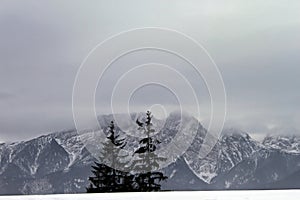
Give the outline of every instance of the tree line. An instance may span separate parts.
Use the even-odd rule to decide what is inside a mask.
[[[145,137],[140,140],[138,148],[134,152],[132,156],[135,156],[135,160],[127,159],[129,155],[122,155],[122,149],[127,145],[124,138],[120,138],[120,135],[116,133],[116,129],[113,120],[109,125],[106,139],[103,143],[103,148],[100,154],[99,160],[92,167],[92,172],[93,176],[89,177],[90,185],[86,188],[88,193],[120,192],[140,192],[161,191],[161,181],[168,179],[159,169],[159,162],[166,160],[167,159],[157,155],[156,151],[157,147],[160,143],[160,141],[151,136],[155,131],[152,122],[152,116],[150,111],[146,111],[146,119],[143,123],[137,119],[136,122],[138,126],[138,130],[142,132]],[[109,166],[104,163],[110,163],[110,166]],[[124,169],[122,171],[118,169]]]

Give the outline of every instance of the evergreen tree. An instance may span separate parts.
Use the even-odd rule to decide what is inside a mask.
[[[127,163],[123,161],[127,155],[120,155],[120,151],[126,144],[124,139],[119,139],[119,135],[115,134],[115,126],[112,120],[108,128],[108,132],[106,140],[103,144],[103,148],[100,157],[100,162],[95,162],[92,172],[94,176],[89,177],[90,185],[87,189],[87,192],[91,193],[100,192],[118,192],[131,191],[131,188],[133,176],[129,173],[117,169],[124,169]],[[104,163],[110,163],[110,166],[108,166]]]
[[[112,187],[111,189],[110,185],[111,181],[110,182],[110,177],[112,174],[112,168],[111,168],[104,164],[98,163],[100,162],[95,162],[95,165],[91,167],[93,168],[92,172],[94,176],[93,177],[89,177],[90,185],[87,189],[87,192],[90,193],[96,193],[111,192]]]
[[[160,191],[161,187],[160,182],[168,178],[161,172],[155,171],[159,169],[159,162],[167,160],[165,159],[167,158],[159,157],[155,152],[157,148],[156,145],[160,143],[160,141],[151,136],[156,132],[153,128],[152,120],[152,116],[150,111],[146,111],[146,122],[140,122],[137,118],[136,122],[139,127],[139,130],[143,132],[146,137],[139,141],[140,147],[133,153],[139,155],[134,160],[132,164],[132,169],[135,173],[137,171],[141,173],[135,174],[134,181],[137,185],[133,188],[137,191]]]

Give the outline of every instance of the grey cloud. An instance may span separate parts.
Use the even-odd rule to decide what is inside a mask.
[[[13,98],[14,98],[18,95],[12,94],[14,93],[0,91],[0,103],[1,101],[1,100],[5,100]]]
[[[214,2],[205,0],[184,2],[180,1],[169,2],[153,1],[134,1],[130,3],[123,1],[116,2],[108,1],[46,1],[42,3],[37,1],[3,0],[0,4],[0,141],[27,139],[48,132],[73,127],[72,110],[71,106],[73,85],[78,68],[86,55],[94,46],[111,35],[128,29],[147,26],[166,27],[183,32],[193,37],[206,47],[221,71],[227,91],[228,102],[227,123],[253,133],[266,133],[272,124],[292,126],[298,127],[300,117],[298,113],[300,96],[297,92],[300,84],[299,74],[300,28],[300,4],[298,0],[284,1],[263,1],[257,0],[249,2],[233,0],[222,2]],[[133,65],[150,61],[159,54],[144,52],[139,54],[128,56],[112,67],[99,87],[96,98],[98,107],[107,107],[110,102],[110,96],[113,85],[121,74]],[[204,82],[190,68],[187,64],[172,56],[161,54],[160,61],[171,65],[185,75],[196,89],[205,119],[209,116],[210,100]],[[169,93],[164,93],[162,89],[150,88],[146,89],[156,94],[149,99],[142,91],[138,91],[132,102],[132,107],[140,107],[151,102],[176,103]],[[174,80],[174,86],[182,90],[186,89]]]

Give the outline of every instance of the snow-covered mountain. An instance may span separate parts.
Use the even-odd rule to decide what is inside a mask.
[[[289,153],[300,153],[300,131],[296,130],[298,129],[290,128],[278,128],[273,130],[268,134],[268,135],[263,141],[263,143],[264,145],[269,147],[270,148],[276,149]]]
[[[224,130],[221,136],[216,144],[210,153],[203,159],[194,159],[195,156],[194,149],[202,145],[201,144],[193,143],[189,150],[185,153],[184,158],[190,165],[194,172],[200,179],[209,184],[213,182],[214,178],[221,174],[227,173],[235,166],[243,160],[249,157],[260,149],[261,145],[250,137],[248,134],[238,130],[232,129]]]
[[[278,136],[272,140],[272,146],[264,143],[271,140],[269,135],[262,144],[252,139],[247,133],[233,129],[229,129],[224,131],[218,142],[210,153],[206,158],[199,160],[195,160],[189,163],[187,159],[189,151],[183,156],[185,161],[179,160],[169,166],[169,179],[167,184],[165,185],[166,189],[174,189],[182,188],[182,190],[205,190],[242,189],[263,189],[300,188],[300,153],[289,147],[296,147],[299,142],[300,136]],[[285,146],[280,145],[282,141],[285,141]],[[187,168],[192,169],[191,172],[187,172]],[[277,144],[275,149],[273,146]]]
[[[179,158],[172,158],[174,162],[162,170],[170,178],[162,184],[164,190],[196,190],[229,189],[286,188],[300,188],[300,147],[300,137],[295,134],[288,136],[279,135],[266,137],[262,144],[254,140],[246,133],[235,129],[225,129],[211,152],[203,159],[198,159],[198,154],[207,132],[195,118],[185,115],[181,116],[177,113],[171,113],[169,117],[163,121],[155,119],[153,123],[158,131],[155,136],[160,139],[162,146],[168,144],[181,132],[179,139],[186,143],[185,138],[189,131],[187,127],[196,131],[196,135],[192,143],[185,153]],[[88,141],[92,141],[94,136],[92,131],[85,131],[79,134],[74,129],[41,136],[32,140],[0,145],[0,194],[33,194],[56,193],[75,193],[84,192],[88,184],[87,178],[91,175],[91,166],[96,159],[88,150],[85,145]],[[132,151],[137,145],[137,139],[127,135],[127,150]],[[102,127],[106,127],[112,119],[111,115],[99,116],[99,122]],[[135,131],[137,127],[127,127],[127,131]],[[143,115],[131,114],[132,119]]]
[[[89,153],[82,143],[80,137],[75,130],[70,130],[51,134],[39,137],[29,141],[1,145],[0,150],[0,193],[11,194],[28,194],[51,193],[70,193],[83,191],[83,190],[86,185],[86,178],[89,174],[90,166],[95,159]]]

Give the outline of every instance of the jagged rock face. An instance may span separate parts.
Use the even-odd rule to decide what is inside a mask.
[[[219,188],[242,189],[280,189],[276,187],[277,183],[285,179],[291,175],[299,170],[300,160],[300,156],[297,154],[290,154],[283,151],[277,150],[271,150],[263,149],[244,160],[238,164],[231,170],[226,174],[217,178],[216,184]]]
[[[76,132],[77,131],[63,131],[65,132],[56,133],[40,137],[29,141],[5,145],[1,145],[0,158],[0,164],[1,168],[0,179],[0,194],[33,194],[56,193],[64,193],[83,192],[87,183],[87,178],[90,173],[90,166],[95,160],[84,147]],[[79,173],[74,173],[76,171]]]
[[[270,147],[268,148],[278,149],[286,152],[293,153],[300,153],[300,137],[294,136],[269,136],[265,138],[263,142],[264,145]]]
[[[263,141],[262,143],[269,148],[276,149],[290,153],[300,153],[300,131],[296,129],[284,127],[285,128],[276,128],[271,130],[268,135]]]
[[[165,170],[170,177],[169,181],[163,186],[168,189],[173,188],[180,190],[207,190],[242,189],[269,189],[292,188],[300,188],[300,154],[293,150],[288,152],[286,148],[279,147],[281,140],[288,141],[289,146],[296,146],[298,138],[292,137],[281,136],[277,142],[273,137],[271,146],[261,144],[254,140],[247,134],[236,130],[231,129],[225,131],[219,141],[207,157],[201,160],[191,162],[187,166],[188,160],[184,163],[179,159]],[[272,145],[276,144],[276,148]],[[190,172],[187,168],[192,170]]]
[[[163,189],[170,190],[201,190],[224,189],[256,189],[289,188],[300,188],[300,154],[299,149],[300,137],[292,136],[279,136],[266,137],[262,143],[253,140],[247,133],[233,129],[225,130],[210,153],[204,159],[199,159],[198,155],[207,132],[196,119],[189,116],[180,116],[176,113],[172,113],[164,122],[155,119],[155,123],[160,123],[156,128],[161,126],[155,137],[160,139],[163,145],[168,145],[180,130],[181,122],[189,123],[189,128],[198,131],[191,145],[185,153],[163,170],[169,179],[162,184]],[[35,194],[58,193],[74,193],[85,192],[85,187],[89,185],[87,179],[91,174],[91,166],[96,160],[84,145],[87,141],[94,140],[89,130],[78,135],[75,130],[69,130],[42,136],[29,141],[6,144],[0,144],[0,194]],[[136,147],[138,142],[136,138],[127,135],[127,151],[133,151]],[[104,128],[111,122],[112,116],[107,115],[98,119]],[[128,130],[135,130],[136,126]],[[137,117],[133,113],[132,118]],[[183,130],[188,133],[188,129]]]
[[[223,136],[218,144],[220,151],[218,159],[219,160],[218,165],[218,169],[219,173],[226,173],[239,163],[253,155],[255,152],[259,151],[261,147],[257,142],[252,139],[251,139],[249,135],[243,132],[237,132],[233,129],[231,133],[230,131],[228,136],[225,132],[225,135]]]
[[[167,181],[163,182],[162,185],[162,189],[167,190],[199,190],[208,189],[208,184],[197,177],[190,169],[186,162],[183,158],[179,158],[165,169],[164,170],[165,175],[168,176],[168,177]]]
[[[201,147],[202,142],[205,135],[203,132],[197,135],[197,138],[200,137],[198,140],[200,142],[193,143],[191,147],[184,156],[187,161],[195,174],[202,180],[207,183],[211,183],[216,176],[226,173],[243,160],[251,156],[252,154],[260,149],[260,145],[255,140],[251,139],[249,135],[243,132],[232,129],[224,130],[221,137],[215,145],[211,152],[203,159],[195,159],[195,153],[194,149]]]

